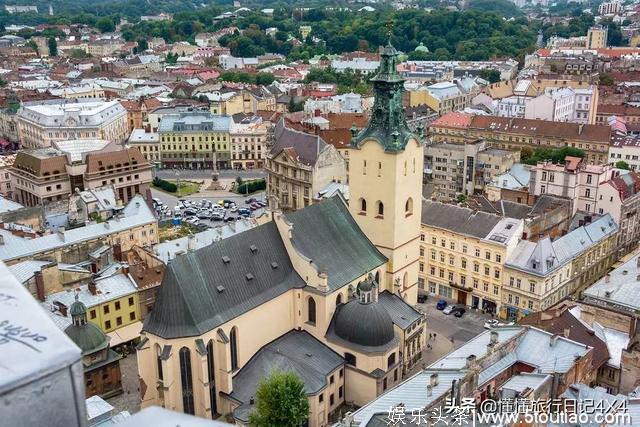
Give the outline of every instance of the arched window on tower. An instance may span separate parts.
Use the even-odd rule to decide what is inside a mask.
[[[378,171],[377,176],[380,177],[382,176],[382,162],[378,162]]]
[[[367,203],[365,199],[364,198],[360,198],[359,200],[360,204],[360,209],[361,213],[366,213],[367,209]]]
[[[384,206],[382,202],[381,201],[377,201],[377,215],[379,216],[383,216],[384,214]]]
[[[378,285],[380,285],[380,275],[379,271],[376,271],[375,276],[375,280]]]
[[[179,352],[180,366],[181,380],[183,404],[183,412],[188,414],[195,415],[193,390],[190,351],[187,347],[182,347]]]
[[[406,271],[403,276],[403,289],[406,289],[408,286],[408,274]]]
[[[342,302],[342,295],[343,294],[339,293],[336,298],[336,306],[340,305]]]
[[[404,164],[404,176],[408,175],[407,174],[407,162],[405,159]]]
[[[405,215],[411,215],[413,212],[413,202],[412,198],[408,198],[405,204]]]
[[[315,325],[316,321],[316,305],[315,301],[313,297],[309,297],[308,302],[308,322]]]
[[[232,371],[238,370],[238,346],[237,329],[235,326],[231,329],[229,337],[230,343],[231,363],[231,367]]]

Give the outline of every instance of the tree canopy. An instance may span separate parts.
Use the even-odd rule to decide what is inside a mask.
[[[293,372],[273,371],[268,377],[261,380],[256,391],[255,409],[250,416],[250,424],[257,427],[270,427],[274,426],[289,427],[300,427],[308,417],[309,409],[309,404],[304,389],[304,382]]]
[[[546,148],[537,148],[533,151],[524,147],[521,151],[521,162],[525,164],[534,165],[542,161],[548,160],[554,163],[564,164],[566,156],[584,158],[586,153],[582,150],[574,147],[563,147],[558,149]]]

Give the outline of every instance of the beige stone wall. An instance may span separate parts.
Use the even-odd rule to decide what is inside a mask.
[[[423,149],[415,140],[409,141],[404,151],[397,153],[386,153],[378,141],[367,141],[358,149],[350,150],[350,200],[349,205],[350,211],[360,227],[369,238],[389,260],[385,277],[380,286],[393,292],[400,290],[409,303],[415,302],[417,293],[420,222],[423,161]],[[383,215],[378,215],[378,203],[385,205]],[[362,210],[362,200],[366,201],[366,212]],[[410,210],[405,209],[408,201]]]

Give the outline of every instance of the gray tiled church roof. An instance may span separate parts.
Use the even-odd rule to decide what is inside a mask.
[[[275,224],[271,222],[174,259],[168,264],[160,291],[153,310],[145,322],[144,330],[165,338],[171,338],[200,335],[264,303],[293,288],[304,287],[305,283],[294,270]],[[250,274],[254,277],[249,280],[246,274]],[[272,263],[277,263],[277,268],[272,267]],[[254,253],[251,246],[258,248]]]
[[[377,249],[360,229],[340,197],[332,198],[287,215],[287,220],[293,223],[293,242],[296,248],[313,261],[321,271],[328,273],[328,285],[331,290],[336,290],[348,283],[369,272],[387,261],[386,257],[381,253]]]
[[[153,310],[145,322],[144,330],[165,338],[171,338],[201,335],[293,288],[302,288],[306,283],[294,270],[275,223],[270,222],[178,257],[169,263]],[[330,289],[337,289],[381,265],[387,260],[367,238],[350,215],[342,199],[337,196],[291,214],[287,218],[293,225],[293,242],[297,249],[314,262],[320,270],[327,273]],[[277,268],[271,266],[275,261]]]

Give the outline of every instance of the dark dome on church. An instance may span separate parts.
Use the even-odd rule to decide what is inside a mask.
[[[393,322],[390,316],[382,306],[376,303],[363,303],[356,299],[354,299],[340,308],[335,320],[334,329],[336,335],[345,340],[358,345],[375,347],[385,345],[394,339],[394,331]]]
[[[86,324],[79,326],[73,324],[67,327],[64,332],[68,335],[75,344],[81,349],[83,354],[92,353],[105,348],[108,344],[108,337],[101,331],[99,327],[88,321]]]

